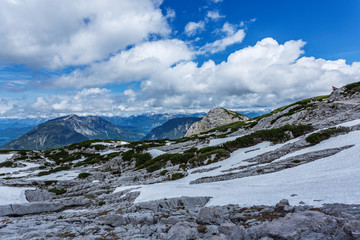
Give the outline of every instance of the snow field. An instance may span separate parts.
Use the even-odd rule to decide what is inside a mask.
[[[238,204],[244,206],[249,206],[257,204],[275,205],[280,199],[287,198],[294,205],[298,205],[301,200],[309,205],[319,206],[325,203],[343,203],[352,204],[357,203],[360,198],[360,131],[355,131],[347,134],[331,138],[311,147],[288,154],[281,158],[286,158],[309,152],[349,145],[356,145],[353,147],[342,151],[332,156],[324,158],[292,168],[273,173],[254,176],[219,182],[208,183],[189,185],[190,181],[194,180],[201,177],[220,175],[222,170],[241,165],[246,165],[245,159],[276,149],[287,143],[274,145],[264,142],[250,148],[240,149],[232,153],[231,157],[223,161],[209,165],[201,168],[209,168],[217,166],[221,166],[220,168],[207,172],[202,173],[190,174],[185,178],[174,181],[148,185],[118,187],[115,192],[130,188],[139,187],[141,188],[133,191],[141,191],[140,195],[135,202],[140,202],[174,197],[187,196],[211,196],[212,198],[207,205]],[[247,151],[258,148],[259,150],[248,152]],[[356,125],[354,120],[352,123],[346,123]],[[291,142],[296,141],[294,138]],[[296,194],[294,197],[290,196]]]

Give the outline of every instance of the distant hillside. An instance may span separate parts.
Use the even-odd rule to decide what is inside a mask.
[[[0,146],[5,144],[17,138],[35,128],[35,126],[31,126],[27,127],[15,128],[11,128],[1,129],[0,132]]]
[[[118,116],[112,117],[102,117],[105,119],[112,123],[113,123],[121,128],[139,132],[144,133],[143,137],[147,134],[153,129],[163,124],[169,120],[174,118],[193,117],[199,118],[205,117],[206,113],[183,114],[156,114],[146,113],[148,114],[136,115],[138,116],[122,117]]]
[[[14,149],[19,150],[23,149],[40,150],[44,150],[63,146],[82,141],[94,139],[120,139],[128,141],[131,141],[139,138],[131,131],[122,129],[102,118],[93,116],[89,117],[81,117],[73,115],[62,117],[48,121],[39,125],[34,129],[9,143],[2,146],[0,149]]]
[[[201,120],[201,118],[187,117],[183,117],[185,118],[178,118],[172,119],[168,121],[162,125],[155,128],[151,130],[149,134],[144,137],[143,140],[147,140],[168,139],[178,139],[184,137],[187,131],[193,123]]]

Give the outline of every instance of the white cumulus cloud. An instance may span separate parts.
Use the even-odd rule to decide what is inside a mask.
[[[158,40],[160,41],[147,42],[137,45],[129,50],[120,53],[112,57],[107,61],[94,64],[83,70],[74,70],[71,74],[62,76],[53,83],[55,87],[59,88],[70,87],[79,88],[93,86],[99,86],[111,83],[126,83],[135,81],[139,81],[150,76],[152,73],[161,71],[181,61],[190,60],[193,58],[194,53],[187,46],[185,42],[178,40]]]
[[[114,53],[128,46],[142,42],[147,39],[149,34],[156,34],[164,36],[171,33],[166,21],[159,8],[159,2],[148,0],[80,0],[76,1],[68,0],[26,0],[24,1],[0,1],[0,64],[26,64],[34,67],[58,69],[71,65],[85,65],[108,57],[109,53]],[[173,14],[169,13],[169,18]]]
[[[201,21],[197,22],[190,22],[186,24],[185,29],[185,33],[189,36],[191,36],[196,35],[196,34],[205,30],[205,23],[204,21]]]

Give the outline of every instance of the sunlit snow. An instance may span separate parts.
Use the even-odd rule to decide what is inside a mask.
[[[290,203],[296,205],[301,201],[307,204],[317,206],[327,203],[357,203],[360,198],[360,131],[355,131],[347,134],[331,138],[320,143],[312,147],[289,154],[283,157],[284,158],[313,151],[355,144],[355,146],[328,157],[295,167],[277,172],[225,181],[190,185],[190,181],[206,176],[214,176],[220,174],[222,170],[241,165],[246,165],[245,159],[273,150],[282,146],[284,144],[272,145],[265,142],[252,147],[238,150],[233,153],[227,160],[209,165],[202,168],[211,168],[215,166],[222,166],[210,172],[191,174],[180,180],[148,185],[140,185],[141,188],[134,191],[141,191],[140,195],[135,202],[139,202],[167,198],[185,196],[211,196],[212,198],[208,204],[209,205],[239,204],[245,206],[250,206],[256,204],[269,204],[273,205],[283,198],[289,199]],[[135,187],[137,186],[126,186],[124,187],[119,187],[114,191],[116,192]],[[248,152],[249,150],[260,148],[260,149]],[[297,196],[291,197],[294,193]]]

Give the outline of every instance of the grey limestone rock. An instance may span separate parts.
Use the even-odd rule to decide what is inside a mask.
[[[61,210],[65,207],[65,205],[61,203],[57,202],[32,202],[34,203],[16,204],[4,205],[0,206],[0,216],[20,216],[30,214],[35,214],[47,212],[53,212]]]
[[[356,239],[360,239],[360,221],[358,220],[354,220],[347,222],[344,226],[344,232],[353,237]]]
[[[202,132],[205,132],[211,129],[224,125],[239,121],[244,121],[249,120],[249,118],[245,116],[235,112],[221,108],[215,108],[210,110],[207,114],[202,120],[191,125],[186,134],[185,137],[189,137],[198,134]]]
[[[199,224],[220,224],[224,222],[224,218],[223,213],[221,209],[217,207],[205,207],[201,209],[196,219],[196,222]]]
[[[180,222],[171,227],[168,233],[168,240],[179,240],[194,239],[196,235],[196,230],[192,228],[187,224],[183,222]]]
[[[267,237],[271,237],[277,239],[287,239],[291,240],[306,239],[331,239],[327,237],[333,237],[341,235],[341,229],[336,218],[317,211],[305,211],[303,212],[291,213],[287,214],[284,218],[280,218],[271,222],[266,222],[262,224],[255,227],[251,228],[251,236],[256,238]]]
[[[25,193],[26,199],[30,202],[38,202],[47,201],[51,199],[56,194],[50,192],[39,189],[35,189],[37,190],[26,190]]]
[[[101,216],[99,219],[99,223],[101,224],[108,225],[113,227],[117,227],[122,226],[128,223],[126,218],[123,217],[125,216],[115,214],[111,214],[109,215]]]

